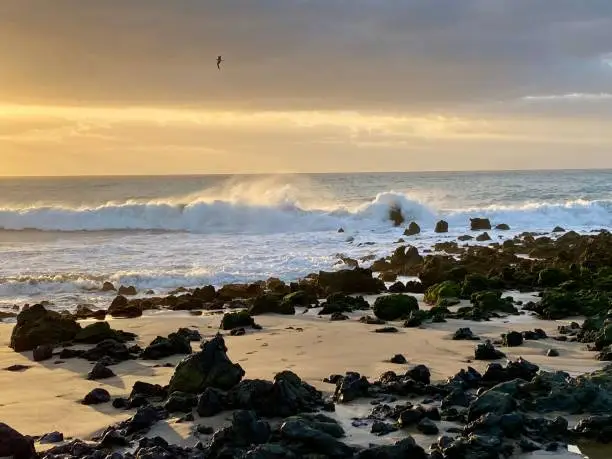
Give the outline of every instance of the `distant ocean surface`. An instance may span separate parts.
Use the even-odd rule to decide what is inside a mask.
[[[104,281],[134,286],[140,291],[151,289],[160,294],[175,288],[258,280],[274,276],[289,281],[322,269],[338,269],[338,253],[355,258],[388,255],[405,229],[393,227],[387,216],[390,206],[399,206],[406,221],[416,220],[424,231],[408,241],[423,250],[441,239],[452,240],[469,230],[469,217],[489,217],[493,224],[505,223],[511,226],[511,232],[492,231],[493,239],[506,238],[523,231],[551,231],[556,225],[582,232],[612,227],[612,170],[586,171],[467,173],[305,174],[292,175],[69,178],[0,178],[0,309],[49,299],[56,308],[71,309],[82,302],[107,307],[113,295],[98,291]],[[442,236],[432,233],[436,220],[445,219],[450,223],[450,232]]]

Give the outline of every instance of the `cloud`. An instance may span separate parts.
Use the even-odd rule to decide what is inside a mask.
[[[187,105],[214,108],[301,110],[343,109],[416,111],[421,110],[447,110],[481,101],[510,99],[536,93],[599,93],[609,86],[609,79],[601,65],[601,57],[609,53],[612,40],[612,2],[601,0],[578,2],[571,0],[535,0],[423,0],[386,1],[362,0],[223,0],[147,0],[88,2],[73,0],[39,2],[32,0],[4,0],[0,6],[0,53],[9,60],[2,70],[0,95],[9,100],[35,102],[112,104]],[[218,53],[226,57],[224,72],[218,72],[213,62]]]

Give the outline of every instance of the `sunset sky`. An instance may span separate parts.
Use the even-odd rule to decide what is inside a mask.
[[[612,167],[612,0],[0,0],[0,175],[75,175],[285,172],[534,169]],[[215,58],[224,55],[222,71],[216,69]]]

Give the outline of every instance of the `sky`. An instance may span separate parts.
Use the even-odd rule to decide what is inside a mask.
[[[608,0],[301,0],[1,0],[0,5],[0,175],[91,175],[528,169],[573,168],[612,168],[612,2]],[[216,69],[216,55],[223,55],[222,70]]]

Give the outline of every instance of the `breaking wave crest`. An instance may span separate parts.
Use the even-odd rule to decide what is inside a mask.
[[[488,217],[494,223],[505,223],[518,228],[546,228],[559,225],[575,228],[612,226],[612,201],[607,200],[525,203],[518,205],[506,205],[451,209],[436,208],[402,193],[391,191],[380,193],[369,202],[354,205],[336,204],[331,201],[317,203],[313,201],[305,202],[281,194],[265,200],[217,199],[194,197],[189,199],[145,202],[129,201],[121,203],[110,202],[102,205],[89,207],[35,206],[24,208],[0,208],[0,230],[28,230],[73,232],[80,231],[162,231],[204,234],[211,233],[254,233],[259,234],[293,232],[330,231],[343,227],[353,229],[375,229],[382,226],[390,226],[389,213],[391,208],[399,209],[406,221],[416,220],[424,229],[432,227],[437,219],[447,219],[451,225],[467,227],[470,217]]]

